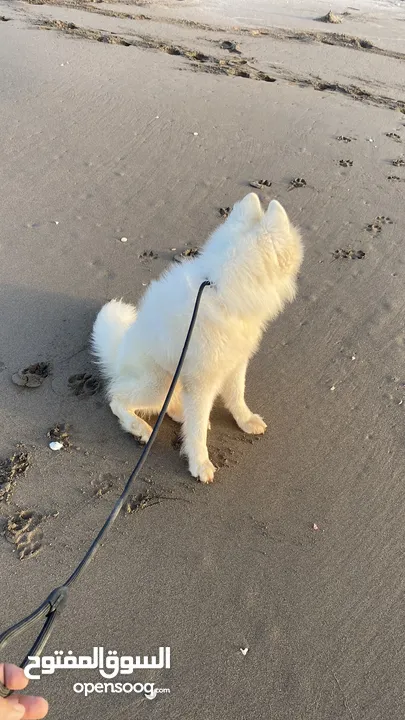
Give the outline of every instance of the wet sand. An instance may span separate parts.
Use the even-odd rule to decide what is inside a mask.
[[[104,301],[118,295],[136,303],[147,286],[178,253],[201,244],[221,220],[220,211],[243,196],[252,180],[266,179],[273,184],[258,191],[265,203],[277,196],[304,234],[306,253],[297,299],[269,329],[248,374],[247,401],[269,423],[266,435],[257,441],[244,437],[219,405],[214,411],[209,441],[211,456],[220,467],[213,486],[205,487],[191,479],[176,446],[177,426],[167,419],[135,489],[130,512],[122,515],[85,576],[73,590],[47,649],[89,654],[96,644],[128,655],[155,653],[159,645],[171,646],[172,669],[139,671],[134,679],[172,690],[151,701],[135,695],[94,694],[87,699],[73,692],[73,682],[100,682],[98,672],[59,672],[33,686],[50,700],[50,718],[225,720],[259,718],[275,720],[377,720],[403,717],[403,629],[404,467],[404,189],[405,92],[403,47],[404,8],[389,3],[363,4],[357,12],[337,4],[335,12],[350,12],[338,26],[313,20],[330,9],[323,3],[286,5],[273,15],[259,2],[256,17],[239,3],[227,21],[228,6],[184,2],[132,4],[98,3],[73,7],[0,2],[0,41],[2,146],[0,152],[1,229],[0,306],[1,459],[0,478],[2,628],[26,615],[70,574],[103,522],[141,451],[119,428],[96,383],[87,344],[94,315]],[[11,376],[38,362],[50,363],[50,374],[35,387],[17,386]],[[21,660],[27,645],[10,646],[7,659]],[[47,444],[60,438],[65,448],[52,453]],[[223,40],[236,44],[236,53],[220,47]],[[305,178],[305,186],[291,187],[295,178]]]

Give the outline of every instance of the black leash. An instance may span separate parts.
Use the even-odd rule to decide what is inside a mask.
[[[137,477],[145,462],[153,444],[165,415],[179,377],[189,345],[196,321],[202,294],[205,288],[212,284],[207,280],[200,285],[196,299],[191,320],[180,358],[164,403],[159,414],[151,435],[137,463],[128,479],[124,489],[103,526],[79,564],[64,584],[53,590],[45,601],[31,614],[11,627],[0,635],[0,652],[10,640],[27,630],[39,620],[43,620],[43,626],[31,648],[19,667],[25,668],[29,661],[29,657],[41,655],[50,637],[55,619],[64,607],[67,599],[68,589],[90,563],[98,549],[104,536],[119,514],[129,494],[133,480]],[[4,698],[12,694],[12,691],[0,683],[0,697]]]

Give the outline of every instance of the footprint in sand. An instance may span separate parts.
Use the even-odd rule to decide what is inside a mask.
[[[235,452],[232,448],[228,447],[224,449],[219,447],[210,447],[210,457],[213,463],[217,469],[228,468],[232,464],[237,464],[238,460],[234,457]]]
[[[10,502],[11,498],[16,482],[17,477],[23,475],[30,465],[30,458],[27,452],[16,452],[9,458],[0,460],[0,502],[4,500],[6,503]]]
[[[371,223],[366,226],[366,230],[371,233],[375,234],[379,234],[381,232],[382,228],[380,224],[376,222],[372,222],[374,223]]]
[[[365,252],[361,250],[345,249],[340,248],[334,251],[332,255],[334,259],[363,259],[365,256]]]
[[[295,178],[290,181],[289,187],[289,191],[295,188],[301,188],[306,186],[307,184],[305,179],[303,178]]]
[[[109,493],[112,489],[117,487],[118,478],[110,473],[102,473],[98,479],[91,482],[91,484],[94,490],[94,497],[100,498],[104,496]]]
[[[272,182],[268,180],[255,180],[249,182],[249,185],[254,188],[258,189],[262,189],[264,187],[268,187],[269,189],[272,185]]]
[[[371,233],[375,235],[379,234],[382,230],[382,226],[386,224],[393,224],[393,221],[389,217],[385,216],[377,216],[374,221],[366,226],[366,230]]]
[[[332,255],[335,260],[361,260],[366,257],[366,253],[362,250],[346,250],[342,248],[333,251]]]
[[[377,222],[378,222],[381,224],[393,224],[393,222],[389,217],[385,216],[377,216],[376,221]]]
[[[201,252],[200,248],[196,247],[191,247],[193,248],[186,248],[183,252],[176,254],[173,256],[173,260],[181,264],[184,260],[191,259],[198,256]]]
[[[123,512],[128,515],[153,505],[159,504],[163,500],[177,499],[159,493],[148,489],[136,495],[131,495],[124,505]]]
[[[46,362],[40,362],[31,365],[17,372],[12,375],[12,382],[19,386],[24,386],[30,388],[38,388],[50,374],[50,363]]]
[[[68,384],[74,395],[79,396],[91,396],[97,394],[102,388],[102,379],[86,372],[73,375],[68,378]]]
[[[146,250],[139,255],[139,259],[143,262],[153,260],[158,258],[158,254],[153,251],[154,250]]]
[[[7,522],[5,533],[6,540],[16,546],[19,559],[22,560],[37,555],[42,548],[43,530],[39,527],[44,518],[42,515],[34,511],[22,510],[13,515]]]

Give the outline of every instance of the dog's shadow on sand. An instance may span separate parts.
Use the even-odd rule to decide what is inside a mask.
[[[9,371],[13,371],[39,360],[46,360],[58,366],[88,344],[89,337],[93,321],[103,301],[93,298],[72,296],[60,293],[2,284],[0,291],[0,359]]]
[[[17,442],[37,443],[40,437],[46,438],[46,431],[56,422],[70,422],[75,425],[87,426],[95,432],[96,419],[102,426],[108,410],[102,392],[93,395],[85,391],[82,398],[74,394],[73,388],[69,384],[69,379],[72,375],[85,373],[98,375],[97,367],[93,365],[89,350],[89,339],[93,322],[104,299],[72,296],[61,293],[3,284],[0,290],[0,388],[2,395],[2,410],[5,421],[2,446]],[[43,381],[39,388],[17,387],[12,381],[13,374],[37,362],[50,363],[50,374]]]

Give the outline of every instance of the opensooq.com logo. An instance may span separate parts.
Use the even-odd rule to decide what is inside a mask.
[[[110,681],[118,675],[131,675],[136,670],[146,669],[150,670],[167,669],[171,668],[170,647],[159,647],[159,651],[157,656],[119,656],[117,651],[105,651],[103,647],[94,647],[92,655],[86,656],[74,656],[72,651],[65,652],[57,650],[54,655],[41,657],[35,656],[29,656],[29,662],[24,670],[25,676],[31,680],[41,679],[41,675],[52,675],[58,670],[98,670],[101,676]],[[78,682],[74,684],[73,689],[75,693],[82,694],[86,697],[94,693],[130,693],[143,694],[149,699],[154,699],[158,693],[170,694],[170,688],[157,688],[154,683],[129,682],[85,683]]]

